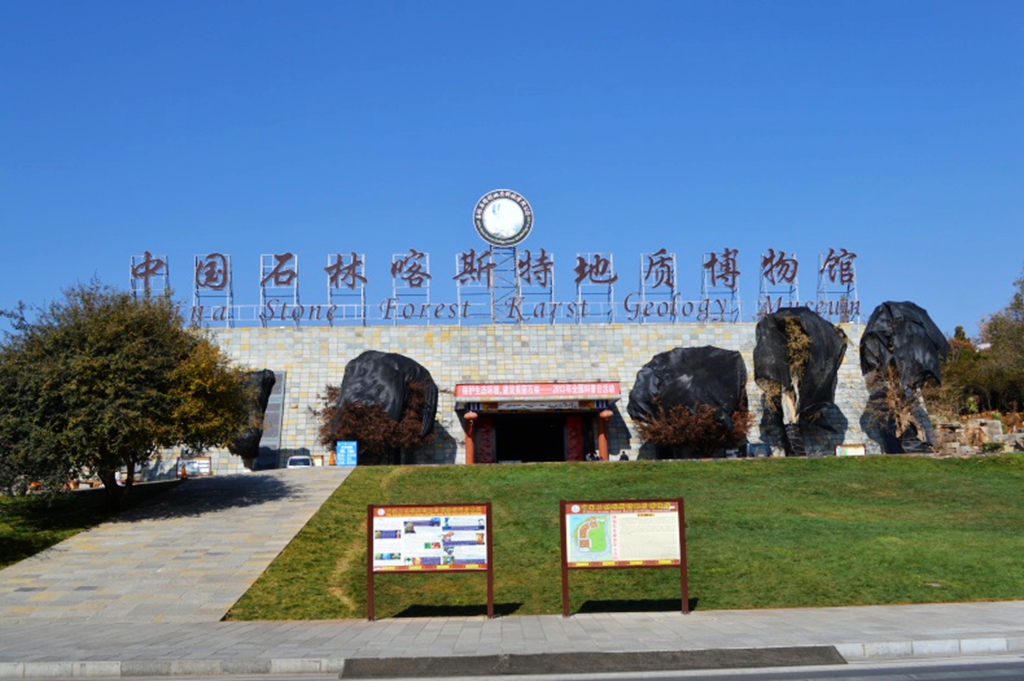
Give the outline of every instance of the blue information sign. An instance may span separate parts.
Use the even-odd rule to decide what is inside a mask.
[[[336,441],[336,452],[335,463],[339,466],[357,466],[358,441]]]

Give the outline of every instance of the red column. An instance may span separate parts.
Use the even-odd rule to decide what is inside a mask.
[[[466,464],[475,464],[475,456],[473,436],[474,423],[478,416],[476,412],[472,411],[468,411],[463,415],[466,422],[466,438],[465,442],[466,460]]]
[[[612,410],[605,409],[599,413],[599,431],[598,438],[599,456],[604,461],[608,461],[607,425],[613,414]]]

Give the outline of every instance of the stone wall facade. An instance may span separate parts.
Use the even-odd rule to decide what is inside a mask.
[[[317,425],[313,412],[327,384],[340,384],[347,363],[365,350],[401,353],[417,361],[430,371],[440,390],[435,441],[424,451],[415,453],[418,463],[465,463],[464,431],[454,408],[454,385],[460,383],[619,381],[623,396],[614,407],[608,435],[610,460],[624,453],[631,459],[654,457],[653,448],[641,444],[625,407],[638,370],[656,354],[677,347],[709,345],[740,352],[746,365],[748,398],[755,417],[749,436],[751,442],[767,442],[777,454],[782,452],[780,434],[773,432],[762,412],[762,393],[754,382],[753,359],[755,323],[675,324],[630,324],[314,327],[212,329],[212,337],[228,356],[246,368],[286,371],[287,379],[279,460],[296,453],[330,456],[316,441]],[[841,325],[850,340],[839,374],[835,408],[823,416],[828,428],[815,428],[805,442],[809,455],[831,454],[836,443],[864,443],[869,453],[879,453],[878,445],[865,434],[865,407],[868,396],[859,365],[860,324]],[[241,461],[225,452],[214,452],[214,473],[241,472]]]

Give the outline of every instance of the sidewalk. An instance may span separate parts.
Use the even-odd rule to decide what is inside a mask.
[[[7,625],[23,620],[114,622],[215,622],[220,620],[346,478],[351,468],[326,468],[279,470],[240,475],[191,478],[149,504],[128,511],[115,521],[96,527],[0,572],[0,634],[6,639]]]
[[[218,621],[348,474],[345,469],[315,469],[189,480],[156,505],[78,536],[38,556],[0,572],[0,678],[282,673],[340,673],[348,660],[390,660],[511,655],[549,655],[587,651],[639,653],[833,646],[847,660],[1009,653],[1024,654],[1024,601],[985,603],[736,611],[578,614],[564,620],[561,616],[449,617],[309,622],[222,622]]]

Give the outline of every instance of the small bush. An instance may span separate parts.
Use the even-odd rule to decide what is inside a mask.
[[[918,402],[919,392],[903,387],[901,375],[893,362],[868,376],[868,382],[871,394],[866,413],[870,421],[877,425],[884,425],[890,422],[895,426],[895,436],[900,437],[913,426],[920,434],[925,431],[913,413]]]
[[[337,441],[355,441],[359,442],[358,465],[383,465],[399,463],[399,455],[402,450],[416,450],[433,440],[434,434],[421,435],[423,412],[426,401],[424,387],[421,383],[413,383],[408,386],[406,398],[399,421],[393,421],[379,404],[352,403],[340,404],[340,386],[328,385],[320,399],[322,406],[315,413],[320,422],[318,437],[320,444],[333,450]]]
[[[722,450],[737,447],[745,441],[752,419],[750,412],[745,410],[734,412],[731,416],[733,423],[732,431],[724,428],[718,419],[714,408],[706,404],[698,403],[693,412],[680,405],[674,405],[666,411],[655,397],[656,416],[652,419],[636,422],[639,438],[660,447],[685,449],[699,457],[709,457]]]

